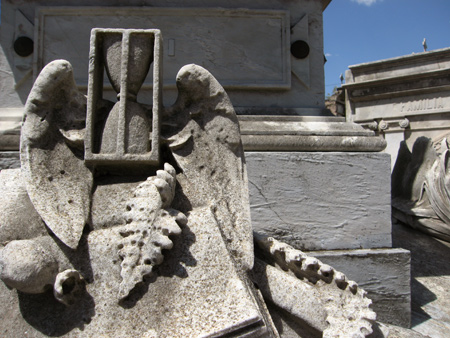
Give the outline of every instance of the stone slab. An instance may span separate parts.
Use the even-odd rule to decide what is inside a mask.
[[[368,292],[368,297],[372,299],[373,303],[372,307],[377,314],[378,321],[409,328],[411,324],[410,258],[410,251],[396,248],[394,249],[348,250],[320,251],[307,253],[317,258],[323,262],[344,273],[350,280],[354,280],[362,288]]]
[[[260,310],[256,304],[255,296],[238,273],[224,244],[218,227],[208,208],[194,210],[190,215],[188,224],[184,226],[181,235],[173,239],[174,248],[164,253],[165,259],[154,276],[148,279],[127,299],[119,305],[117,296],[120,280],[120,262],[117,252],[117,245],[120,241],[121,237],[115,228],[104,229],[91,232],[87,241],[78,248],[78,254],[83,253],[83,259],[77,258],[74,262],[87,281],[87,293],[74,305],[67,307],[57,302],[50,293],[31,295],[7,289],[4,284],[0,283],[0,337],[44,336],[95,337],[231,337],[240,334],[252,337],[266,336],[268,330]],[[69,259],[73,260],[72,253],[67,252]]]
[[[245,152],[248,172],[252,223],[255,231],[275,237],[301,250],[320,250],[374,248],[391,247],[390,160],[389,154],[380,153],[307,152]]]
[[[434,115],[448,112],[450,107],[450,96],[448,93],[448,87],[446,87],[443,92],[439,93],[433,92],[421,91],[409,96],[405,94],[402,96],[399,95],[392,97],[381,99],[374,99],[371,103],[364,102],[356,107],[356,117],[354,117],[353,121],[358,122],[371,121],[382,118],[400,118],[421,115]],[[448,73],[444,75],[448,78]]]

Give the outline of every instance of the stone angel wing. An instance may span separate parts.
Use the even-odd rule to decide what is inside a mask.
[[[191,64],[181,68],[177,75],[178,96],[175,103],[166,113],[162,127],[162,134],[166,139],[172,154],[182,173],[177,176],[178,181],[192,208],[210,205],[228,249],[240,267],[244,270],[250,270],[253,265],[253,238],[250,220],[247,174],[237,117],[228,96],[223,88],[215,78],[205,69],[197,65]]]
[[[91,171],[84,165],[83,154],[83,139],[86,110],[86,97],[79,92],[74,82],[72,67],[69,62],[62,60],[56,60],[46,66],[39,75],[30,93],[25,106],[25,111],[21,137],[21,164],[28,192],[33,205],[48,227],[63,243],[73,249],[77,247],[85,225],[88,222],[93,178]]]

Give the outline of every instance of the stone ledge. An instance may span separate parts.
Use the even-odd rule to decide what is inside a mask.
[[[383,138],[376,136],[372,130],[368,130],[354,123],[344,122],[341,118],[325,117],[278,116],[239,116],[239,121],[244,149],[248,151],[339,151],[378,152],[383,150],[386,146],[386,142]]]
[[[368,137],[328,136],[318,136],[312,135],[308,136],[294,135],[242,135],[242,139],[244,150],[249,151],[326,151],[330,152],[343,151],[351,151],[355,152],[380,151],[386,147],[386,142],[383,138],[375,137]]]

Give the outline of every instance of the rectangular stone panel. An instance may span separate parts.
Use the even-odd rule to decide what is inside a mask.
[[[184,64],[195,63],[208,69],[220,82],[223,86],[231,88],[290,88],[289,19],[289,11],[271,10],[181,8],[85,7],[41,7],[38,14],[37,27],[37,46],[35,74],[50,61],[57,59],[66,59],[72,63],[77,84],[83,86],[87,86],[87,80],[89,57],[89,37],[92,28],[111,28],[160,29],[164,40],[163,50],[164,82],[165,86],[174,86],[177,72]],[[143,87],[151,87],[152,81],[151,72]]]
[[[444,92],[434,92],[430,93],[425,92],[412,96],[408,95],[398,96],[394,98],[389,98],[381,100],[375,100],[364,102],[355,102],[355,114],[352,119],[356,122],[371,121],[375,119],[384,118],[400,118],[418,115],[424,115],[439,114],[447,112],[450,110],[450,96],[447,90]]]
[[[277,238],[299,249],[308,250],[320,250],[374,248],[391,247],[390,161],[390,156],[384,153],[316,152],[245,152],[248,172],[252,223],[254,230]]]

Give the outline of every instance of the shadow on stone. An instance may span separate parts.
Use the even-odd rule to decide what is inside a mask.
[[[411,298],[412,312],[411,325],[414,327],[429,320],[431,317],[423,308],[425,305],[437,300],[437,296],[420,282],[415,278],[420,277],[431,277],[446,276],[450,275],[450,268],[448,265],[448,258],[450,254],[450,248],[444,242],[398,222],[393,224],[393,243],[395,247],[401,247],[411,251],[411,290],[412,300]]]
[[[412,302],[411,306],[415,316],[412,316],[412,321],[411,326],[414,327],[419,324],[423,323],[431,318],[421,307],[436,300],[437,296],[418,281],[414,278],[412,278],[411,283],[412,298]]]
[[[42,333],[48,336],[55,337],[67,334],[75,328],[77,328],[83,331],[84,327],[90,323],[92,318],[95,314],[95,303],[93,298],[85,290],[80,300],[72,306],[68,307],[60,303],[54,298],[52,289],[42,294],[27,294],[18,292],[19,307],[22,315],[26,322]]]
[[[144,279],[140,284],[139,282],[126,298],[120,300],[118,304],[123,308],[126,309],[130,309],[134,307],[140,299],[142,299],[144,296],[148,291],[150,283],[153,283],[157,278],[157,272],[155,271],[152,275],[144,277]]]
[[[61,251],[67,258],[76,270],[78,270],[88,284],[93,282],[93,273],[91,263],[91,258],[90,258],[88,241],[89,231],[88,226],[86,226],[83,232],[83,234],[76,250],[71,249],[58,239],[56,236],[52,235],[53,239],[56,243]]]
[[[313,328],[300,319],[296,317],[284,310],[268,302],[267,307],[269,311],[275,326],[281,336],[294,337],[293,332],[300,337],[318,338],[322,337],[322,332],[319,331]]]
[[[192,255],[189,249],[196,241],[196,235],[189,229],[189,223],[182,227],[182,232],[181,236],[177,236],[173,238],[174,249],[167,251],[165,260],[167,260],[167,264],[164,264],[158,267],[158,271],[160,275],[168,277],[176,276],[182,278],[187,278],[188,274],[184,266],[188,266],[192,267],[197,265],[197,261]]]
[[[450,275],[450,267],[448,263],[448,257],[450,257],[450,247],[444,242],[417,230],[406,226],[399,222],[393,224],[392,233],[393,246],[406,249],[411,251],[411,273],[412,277],[441,276],[446,276]]]

